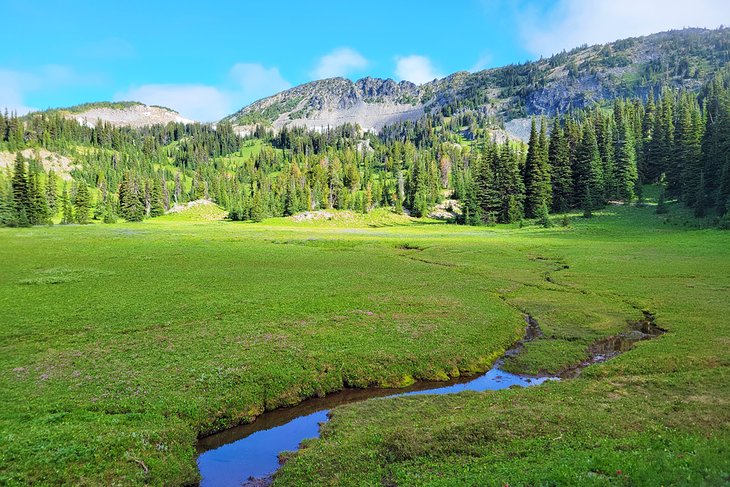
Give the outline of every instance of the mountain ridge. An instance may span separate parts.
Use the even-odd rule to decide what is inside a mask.
[[[730,28],[722,27],[717,29],[692,28],[668,31],[591,46],[582,46],[534,61],[488,69],[472,73],[463,71],[419,85],[406,81],[368,77],[353,81],[343,78],[332,78],[305,83],[256,101],[222,119],[245,131],[260,123],[278,129],[284,126],[302,126],[312,129],[321,129],[349,123],[357,124],[366,130],[376,131],[390,123],[421,118],[425,114],[440,110],[446,115],[465,110],[478,110],[503,122],[535,115],[552,115],[568,111],[572,108],[583,108],[619,97],[646,96],[649,91],[670,87],[696,91],[708,77],[730,62]]]
[[[717,70],[730,63],[730,27],[714,29],[692,28],[667,31],[590,46],[584,45],[546,58],[473,72],[461,71],[418,85],[411,82],[367,76],[354,81],[340,77],[310,81],[253,102],[218,121],[231,123],[238,134],[252,134],[258,124],[275,129],[300,126],[319,131],[347,124],[358,125],[364,130],[376,132],[388,125],[409,120],[415,121],[430,113],[441,113],[445,116],[471,110],[493,118],[495,127],[502,126],[513,136],[526,137],[527,117],[569,112],[572,108],[584,108],[622,97],[646,97],[651,90],[657,92],[668,86],[696,92]],[[156,124],[196,122],[169,108],[129,101],[125,102],[96,102],[49,110],[63,113],[67,117],[92,126],[100,120],[118,126],[141,127]]]

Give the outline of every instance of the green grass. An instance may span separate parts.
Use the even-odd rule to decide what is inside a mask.
[[[259,139],[245,141],[243,146],[239,151],[220,157],[227,169],[232,171],[248,162],[253,157],[259,154],[265,147],[273,150],[277,152],[283,153],[283,149],[278,149],[274,148],[269,144]]]
[[[648,308],[669,332],[605,364],[590,366],[580,378],[530,389],[441,397],[376,400],[337,409],[321,440],[312,441],[286,464],[276,481],[282,485],[327,484],[597,484],[718,484],[728,482],[729,363],[727,351],[730,279],[730,233],[670,226],[650,208],[611,208],[590,220],[575,218],[570,228],[506,227],[472,228],[406,221],[379,213],[346,222],[296,223],[289,219],[271,219],[260,224],[191,220],[177,214],[136,224],[44,227],[0,230],[0,384],[5,405],[0,411],[0,484],[180,484],[196,480],[194,444],[199,434],[252,419],[261,412],[350,386],[387,386],[484,370],[524,329],[523,311],[538,319],[546,335],[508,365],[513,370],[553,370],[576,361],[593,340],[622,331]]]
[[[312,441],[286,464],[276,482],[281,485],[325,484],[360,485],[726,485],[730,480],[730,383],[728,347],[730,300],[729,234],[713,230],[679,230],[667,225],[650,209],[615,208],[614,214],[578,224],[571,230],[512,235],[508,241],[486,240],[481,247],[500,258],[484,259],[491,267],[485,278],[498,281],[508,272],[518,275],[529,266],[503,265],[502,252],[520,254],[544,264],[542,283],[516,276],[525,285],[510,287],[502,296],[537,317],[547,337],[527,346],[525,354],[507,365],[514,370],[555,371],[564,363],[579,360],[588,342],[627,326],[625,322],[639,318],[638,309],[652,310],[668,333],[654,340],[640,343],[633,350],[609,362],[587,368],[579,379],[550,383],[538,388],[453,396],[376,400],[337,409],[323,432],[323,440]]]

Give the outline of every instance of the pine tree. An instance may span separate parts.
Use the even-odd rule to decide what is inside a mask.
[[[591,194],[591,188],[590,184],[586,184],[583,194],[582,207],[583,205],[583,218],[592,218],[593,214],[592,211],[594,207],[593,200]]]
[[[612,196],[622,200],[627,204],[631,202],[635,196],[635,189],[638,179],[638,173],[636,163],[636,154],[633,136],[633,132],[627,121],[623,119],[619,121],[617,129],[616,146],[615,173],[613,179],[616,190]]]
[[[474,226],[482,224],[482,212],[477,197],[477,190],[476,185],[471,175],[467,173],[465,179],[465,194],[462,203],[462,208],[461,223]]]
[[[12,187],[10,183],[10,178],[6,181],[0,174],[0,226],[12,226],[17,225],[13,202],[13,196]],[[2,139],[2,127],[0,127],[0,139]]]
[[[85,182],[81,181],[79,184],[77,192],[74,201],[74,208],[75,222],[81,224],[85,224],[89,223],[89,214],[92,204],[91,199],[91,195]]]
[[[46,203],[49,211],[49,215],[51,218],[55,216],[58,210],[57,205],[57,195],[56,178],[55,173],[52,168],[47,174],[45,190]]]
[[[181,203],[182,201],[182,195],[183,191],[182,188],[181,173],[177,172],[175,176],[175,180],[174,182],[175,186],[174,191],[174,200],[176,204]]]
[[[16,156],[12,181],[12,186],[14,210],[15,215],[14,220],[17,225],[23,227],[31,225],[31,206],[30,197],[28,189],[28,181],[26,175],[25,159],[19,151]]]
[[[602,183],[602,192],[594,195],[604,201],[614,196],[615,183],[614,179],[615,161],[615,138],[616,132],[613,125],[614,121],[608,116],[603,116],[600,111],[596,111],[593,117],[597,143],[601,162],[600,167],[600,171]],[[614,105],[614,117],[620,119],[621,115],[622,105],[618,99]],[[596,190],[599,188],[592,188]]]
[[[254,222],[262,222],[265,216],[265,211],[263,205],[263,199],[260,191],[257,191],[253,197],[253,205],[251,211],[251,220]]]
[[[480,208],[480,213],[483,219],[487,219],[496,220],[496,215],[502,211],[502,202],[499,190],[499,184],[496,180],[495,171],[495,167],[498,163],[497,159],[496,148],[492,143],[486,143],[481,156],[476,162],[473,174],[477,201]]]
[[[556,116],[551,134],[549,145],[549,161],[551,169],[552,197],[552,207],[555,212],[564,212],[570,207],[573,197],[573,189],[572,170],[570,162],[570,149],[567,137],[566,137],[558,119]]]
[[[655,159],[652,150],[655,146],[652,142],[655,123],[655,112],[656,112],[654,91],[652,90],[648,95],[644,111],[642,122],[642,145],[641,160],[637,163],[639,175],[639,180],[643,183],[655,181],[658,176],[653,174],[656,169],[651,165]]]
[[[547,205],[543,203],[538,210],[537,216],[537,223],[544,228],[549,228],[553,226],[552,222],[549,217],[549,213]]]
[[[699,182],[696,188],[696,196],[694,199],[694,216],[697,218],[702,218],[706,216],[709,204],[707,196],[704,175],[700,172]]]
[[[150,201],[150,216],[155,217],[163,215],[165,212],[164,202],[163,197],[161,184],[158,179],[154,179],[151,190]]]
[[[33,171],[28,174],[28,190],[31,203],[31,210],[29,215],[32,225],[51,223],[47,202],[44,190],[39,181],[39,173]]]
[[[656,211],[657,214],[666,214],[668,211],[668,207],[666,201],[666,188],[662,185],[660,189]]]
[[[497,221],[501,223],[511,223],[521,220],[524,216],[524,208],[523,204],[524,192],[524,184],[519,169],[518,158],[509,141],[505,141],[495,158],[494,177],[497,193],[500,205],[497,216]]]
[[[401,198],[396,195],[395,199],[394,208],[394,212],[397,214],[403,214],[403,206]]]
[[[113,200],[114,196],[110,193],[109,193],[104,201],[102,205],[102,219],[103,223],[107,224],[111,224],[116,223],[117,219],[116,209],[116,205]]]
[[[667,91],[662,96],[658,113],[655,119],[652,144],[653,146],[651,151],[653,159],[651,162],[653,181],[656,181],[662,174],[667,173],[672,165],[674,154],[674,93]],[[679,192],[679,188],[675,184],[672,188]]]
[[[128,172],[124,172],[119,188],[119,204],[120,216],[126,220],[132,222],[143,221],[145,214],[144,197],[140,189],[139,182]]]
[[[723,169],[720,183],[715,200],[716,204],[716,209],[718,216],[722,217],[728,212],[730,203],[730,157],[728,157]]]
[[[674,156],[667,175],[672,193],[682,198],[687,205],[691,207],[695,205],[697,196],[700,191],[700,175],[702,171],[701,150],[701,128],[699,110],[698,106],[691,96],[683,96],[680,101],[678,109],[678,120],[676,126],[675,137]]]
[[[574,191],[576,200],[580,207],[585,208],[589,199],[593,209],[603,205],[602,200],[594,195],[604,195],[601,161],[594,129],[590,123],[585,123],[583,126],[581,139],[576,151],[576,156],[575,164],[573,168],[574,186]]]
[[[541,121],[540,135],[538,137],[535,120],[533,119],[531,127],[531,132],[528,144],[528,149],[527,158],[525,164],[525,215],[530,218],[535,216],[543,203],[549,204],[552,192],[550,184],[550,177],[547,156],[547,145],[545,133],[546,130],[544,120]]]
[[[66,182],[64,182],[62,193],[62,224],[70,224],[74,222],[74,218],[73,213],[70,196],[69,197],[68,187]]]

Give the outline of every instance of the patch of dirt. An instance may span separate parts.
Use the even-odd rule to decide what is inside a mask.
[[[40,160],[43,166],[46,171],[52,169],[56,172],[57,176],[65,180],[71,180],[70,170],[77,168],[71,159],[54,152],[51,152],[45,149],[26,149],[20,152],[27,159]],[[0,167],[12,167],[16,159],[16,153],[12,152],[0,151]]]
[[[291,219],[297,222],[312,221],[332,220],[335,216],[335,214],[326,210],[319,210],[315,211],[308,211],[291,216]]]

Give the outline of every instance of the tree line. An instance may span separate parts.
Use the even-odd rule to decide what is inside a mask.
[[[363,133],[358,126],[348,125],[320,131],[286,127],[276,133],[259,126],[252,136],[242,137],[229,125],[171,124],[136,129],[115,127],[100,122],[91,127],[52,111],[23,118],[7,114],[0,116],[0,146],[9,150],[41,147],[72,155],[76,165],[71,171],[72,181],[63,181],[51,171],[46,173],[37,158],[26,159],[19,151],[14,166],[0,176],[0,221],[5,225],[45,224],[60,215],[63,222],[138,220],[161,215],[174,204],[207,197],[229,210],[231,220],[254,220],[325,208],[345,209],[366,212],[382,206],[419,217],[428,215],[434,205],[449,197],[458,200],[461,210],[456,222],[471,225],[512,222],[580,209],[587,215],[614,200],[627,204],[643,200],[642,185],[661,184],[663,201],[675,198],[694,210],[697,217],[726,215],[730,188],[730,76],[723,70],[696,94],[668,89],[644,99],[616,99],[613,103],[549,118],[533,119],[528,143],[494,136],[494,120],[479,112],[467,111],[449,116],[439,113],[385,127],[379,134]],[[245,158],[243,154],[252,144],[259,148]]]

